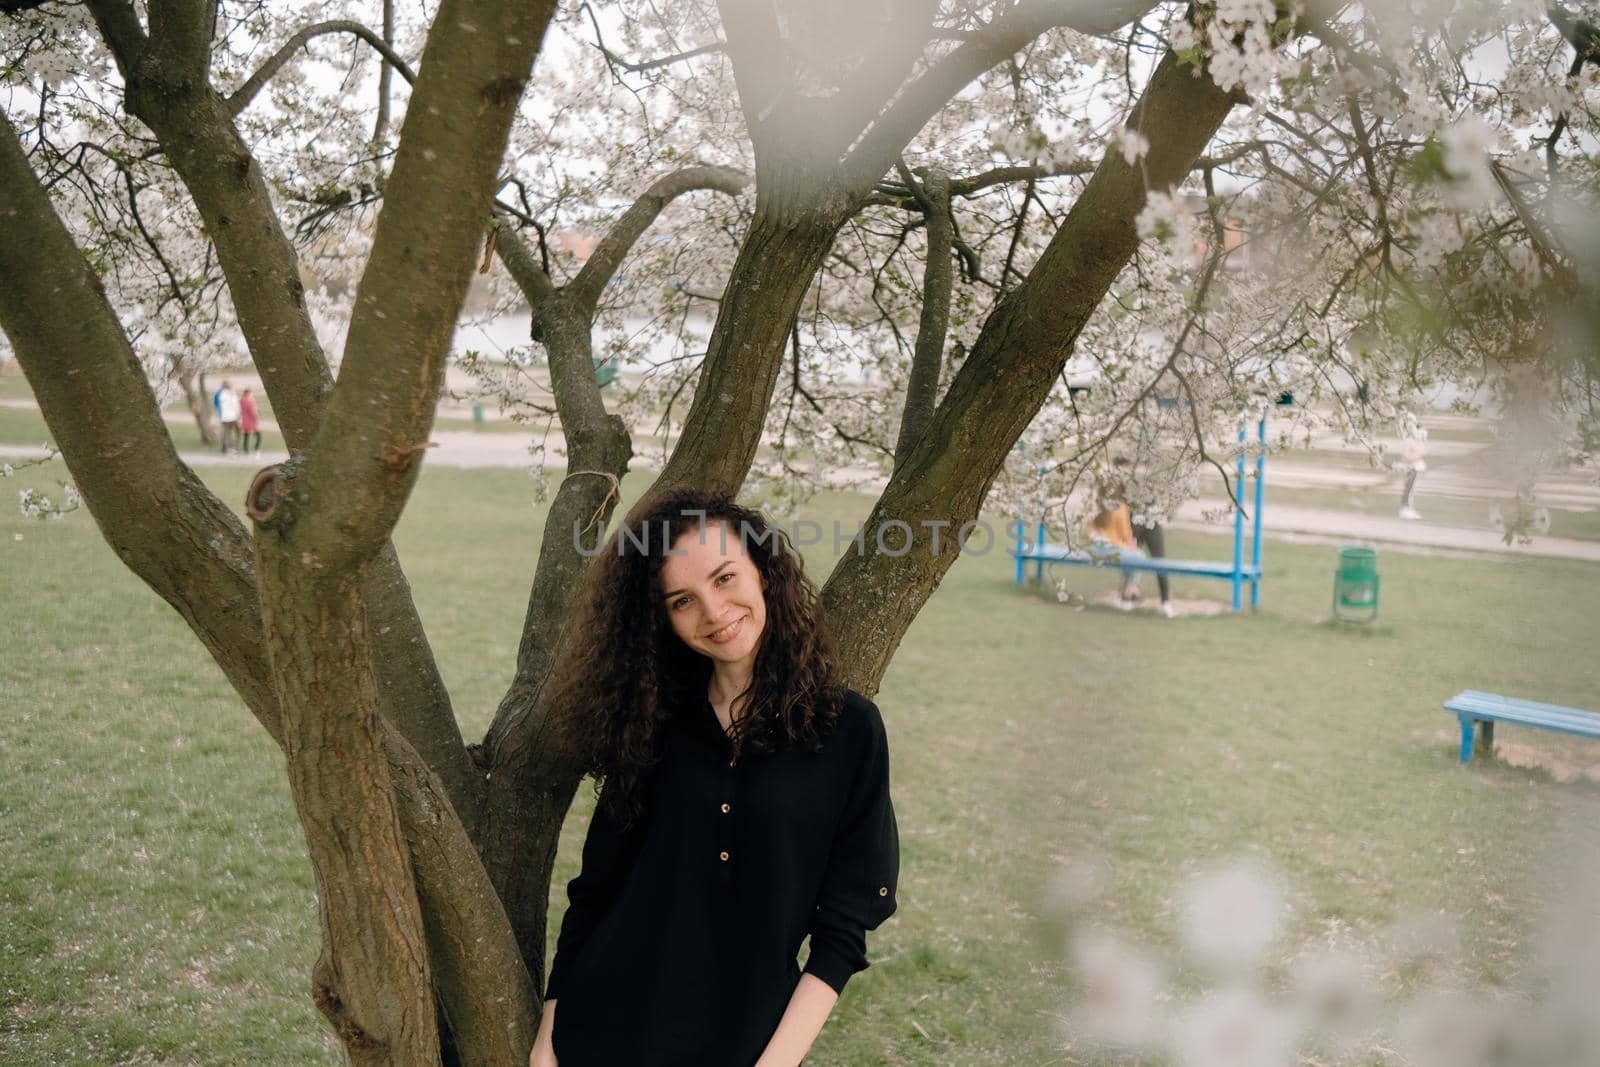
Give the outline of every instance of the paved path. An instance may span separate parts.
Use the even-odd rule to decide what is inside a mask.
[[[1600,563],[1600,542],[1537,535],[1527,544],[1505,545],[1502,535],[1490,529],[1477,529],[1359,514],[1347,511],[1273,504],[1263,510],[1263,535],[1273,538],[1342,545],[1371,544],[1427,553],[1441,552],[1573,559]],[[1209,522],[1204,515],[1227,508],[1224,499],[1189,501],[1179,508],[1170,528],[1190,531],[1227,534],[1232,532],[1232,518]]]

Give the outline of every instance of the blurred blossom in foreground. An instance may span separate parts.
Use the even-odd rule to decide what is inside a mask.
[[[1288,992],[1290,1013],[1299,1032],[1310,1034],[1318,1050],[1338,1059],[1347,1058],[1372,1038],[1380,1020],[1381,999],[1373,976],[1361,959],[1353,953],[1335,949],[1318,949],[1299,957],[1291,966]]]
[[[1261,965],[1279,931],[1288,906],[1278,878],[1254,864],[1238,863],[1206,872],[1188,885],[1183,898],[1183,944],[1199,963],[1217,973],[1244,971]]]
[[[1173,1048],[1176,1062],[1184,1067],[1276,1067],[1293,1062],[1294,1036],[1290,1019],[1279,1007],[1270,1003],[1254,989],[1239,986],[1205,994],[1181,1016],[1174,1031]]]
[[[1584,857],[1562,873],[1515,989],[1480,990],[1448,971],[1463,947],[1453,926],[1441,916],[1412,917],[1388,931],[1392,951],[1366,957],[1345,946],[1317,945],[1285,959],[1275,947],[1289,910],[1284,883],[1259,863],[1243,862],[1205,872],[1180,890],[1180,964],[1147,947],[1085,921],[1087,905],[1107,893],[1113,879],[1104,863],[1067,865],[1052,882],[1046,908],[1068,925],[1065,943],[1072,995],[1062,1025],[1068,1045],[1084,1043],[1174,1067],[1284,1067],[1393,1064],[1399,1067],[1597,1067],[1600,1063],[1600,1016],[1595,999],[1600,981],[1600,875],[1592,848],[1571,848],[1566,855]]]
[[[1105,930],[1088,930],[1072,938],[1069,952],[1078,991],[1079,1003],[1067,1020],[1068,1030],[1101,1045],[1132,1049],[1155,1047],[1165,1038],[1167,1021],[1164,1002],[1165,971],[1153,956]]]

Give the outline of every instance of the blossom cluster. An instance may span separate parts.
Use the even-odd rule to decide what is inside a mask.
[[[82,506],[82,499],[76,488],[70,484],[62,483],[63,491],[63,500],[58,506],[50,497],[33,488],[25,488],[19,491],[20,514],[25,517],[37,518],[43,520],[58,520]]]
[[[1181,891],[1180,953],[1168,955],[1091,921],[1092,909],[1111,881],[1104,864],[1077,863],[1062,870],[1047,906],[1066,931],[1064,948],[1072,994],[1062,1020],[1063,1040],[1136,1054],[1145,1062],[1165,1062],[1187,1067],[1288,1067],[1300,1063],[1366,1063],[1398,1053],[1417,1067],[1490,1067],[1495,1064],[1571,1064],[1595,1062],[1600,1053],[1600,1026],[1585,999],[1596,976],[1595,931],[1575,874],[1569,901],[1557,897],[1548,909],[1531,974],[1539,985],[1512,999],[1472,991],[1449,971],[1460,946],[1455,932],[1442,918],[1423,916],[1402,922],[1377,939],[1360,938],[1338,923],[1323,938],[1295,947],[1284,944],[1294,911],[1287,885],[1269,867],[1249,860],[1209,868],[1193,878]],[[1391,988],[1393,976],[1404,973],[1422,980],[1414,991]]]

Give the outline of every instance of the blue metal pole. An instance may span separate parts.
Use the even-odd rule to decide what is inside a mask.
[[[1022,585],[1025,578],[1025,562],[1022,557],[1025,551],[1024,530],[1024,524],[1019,513],[1015,523],[1016,545],[1016,584]]]
[[[1254,499],[1252,546],[1251,607],[1253,611],[1258,608],[1261,577],[1262,544],[1261,538],[1264,491],[1264,465],[1266,445],[1266,416],[1264,408],[1258,424],[1258,451],[1255,468],[1256,480]]]
[[[1042,518],[1037,525],[1037,554],[1041,555],[1046,542],[1046,523]],[[1043,558],[1036,561],[1035,580],[1042,583],[1043,579]]]
[[[1235,534],[1233,550],[1232,595],[1232,610],[1237,614],[1241,609],[1242,571],[1243,512],[1242,508],[1244,493],[1243,487],[1245,471],[1244,448],[1246,437],[1245,425],[1241,423],[1238,433],[1239,448],[1236,465],[1235,502]]]

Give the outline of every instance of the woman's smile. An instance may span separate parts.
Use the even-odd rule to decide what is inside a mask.
[[[721,644],[734,640],[742,630],[742,624],[749,615],[742,615],[705,637],[709,640]]]

